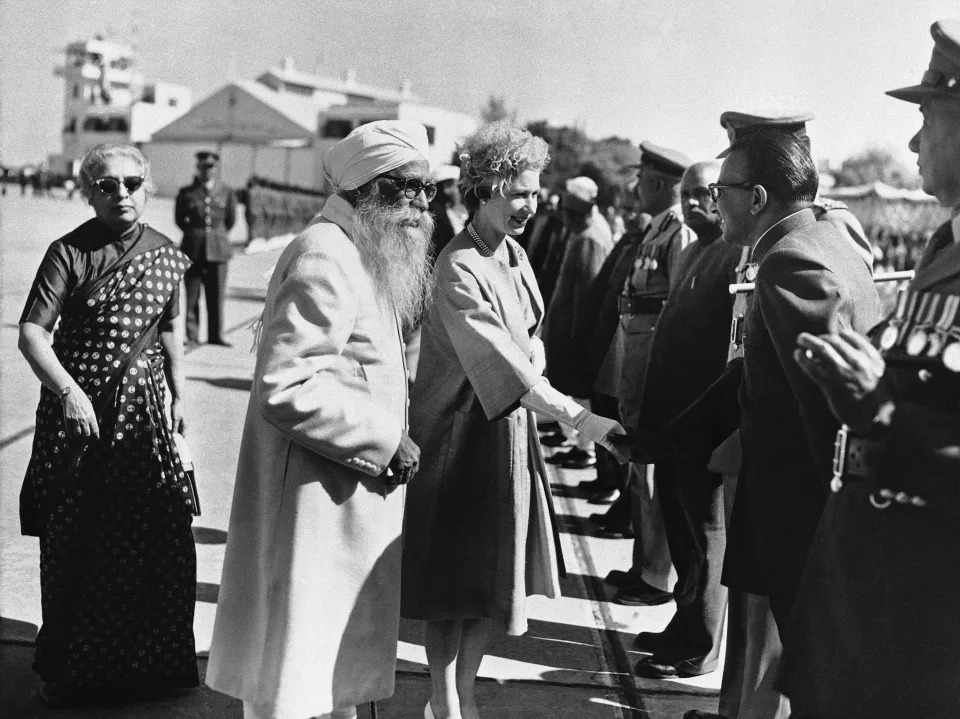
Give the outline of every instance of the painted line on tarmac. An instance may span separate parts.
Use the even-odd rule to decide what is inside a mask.
[[[588,597],[595,622],[590,628],[602,670],[608,676],[616,674],[619,687],[608,687],[618,692],[620,703],[610,705],[616,718],[623,719],[648,715],[634,681],[630,661],[616,631],[612,629],[598,629],[597,625],[610,628],[615,624],[606,606],[608,599],[604,593],[584,533],[569,533],[570,538],[580,570],[578,580],[582,595]],[[575,512],[574,498],[565,492],[562,496],[556,497],[563,505],[566,515],[578,518],[578,524],[587,522]],[[548,473],[553,473],[553,481],[564,486],[561,470],[548,464]],[[596,581],[587,583],[582,577],[593,577]]]

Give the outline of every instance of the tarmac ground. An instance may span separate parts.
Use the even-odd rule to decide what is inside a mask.
[[[493,646],[482,664],[478,684],[481,713],[490,717],[630,718],[679,719],[686,709],[716,710],[721,669],[701,677],[671,681],[638,679],[630,669],[641,654],[630,644],[636,631],[660,631],[673,615],[674,603],[653,607],[625,607],[610,602],[614,589],[601,580],[612,569],[629,567],[631,542],[600,537],[587,517],[606,508],[588,503],[575,489],[578,481],[595,478],[591,470],[561,470],[551,466],[551,478],[568,574],[559,599],[532,598],[529,604],[530,629],[525,636],[508,638]],[[241,718],[241,703],[204,687],[131,703],[98,705],[81,709],[50,709],[36,695],[38,679],[32,671],[33,641],[41,621],[37,540],[19,534],[18,495],[30,450],[39,384],[16,348],[18,321],[31,282],[47,245],[93,215],[79,199],[21,197],[17,188],[0,199],[0,650],[0,717],[120,718]],[[259,253],[237,253],[229,268],[225,327],[233,348],[202,345],[186,354],[188,436],[193,454],[204,514],[193,521],[199,566],[195,626],[200,674],[204,674],[217,597],[239,443],[253,367],[251,324],[258,319],[269,276],[280,250],[267,242]],[[429,677],[418,623],[404,620],[401,627],[395,696],[377,704],[380,719],[419,719],[429,694]],[[152,197],[143,219],[175,240],[180,236],[172,220],[172,200]],[[234,240],[242,245],[245,227],[234,228]],[[371,716],[370,707],[360,707],[360,718]]]

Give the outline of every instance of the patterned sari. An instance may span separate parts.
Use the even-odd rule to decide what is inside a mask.
[[[64,303],[53,345],[57,358],[91,400],[98,416],[100,439],[85,440],[66,435],[60,398],[45,388],[41,389],[33,448],[21,496],[22,532],[40,537],[43,624],[36,640],[35,670],[66,696],[110,697],[116,694],[198,685],[193,630],[196,572],[191,522],[199,507],[191,476],[184,471],[164,415],[165,388],[159,326],[169,302],[177,300],[179,283],[190,262],[167,238],[146,227],[136,241],[105,272],[75,288]]]

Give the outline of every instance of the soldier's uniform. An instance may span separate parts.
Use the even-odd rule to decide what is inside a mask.
[[[204,289],[207,312],[208,343],[226,345],[222,332],[223,308],[228,262],[232,254],[229,232],[236,220],[236,202],[233,191],[219,180],[215,180],[210,188],[197,177],[193,183],[180,189],[175,202],[175,221],[184,234],[180,249],[194,262],[185,275],[186,315],[186,333],[188,342],[198,343],[200,289]],[[214,152],[198,152],[197,156],[198,166],[215,167],[220,157]]]
[[[866,433],[838,432],[830,496],[811,550],[785,651],[782,685],[800,716],[825,719],[855,716],[947,718],[960,716],[960,522],[960,232],[960,216],[956,216],[933,235],[906,293],[900,295],[895,312],[869,335],[887,362],[879,390],[895,407],[887,424],[877,423]],[[917,103],[933,98],[924,119],[942,132],[952,113],[960,112],[960,22],[944,21],[933,24],[934,53],[921,85],[888,92],[895,98]],[[956,126],[952,135],[920,134],[911,141],[913,151],[955,157],[960,150],[960,126]],[[949,185],[960,180],[960,168],[942,159],[929,180],[954,201]]]
[[[681,208],[678,203],[653,216],[623,287],[620,299],[620,320],[595,384],[598,390],[617,398],[624,427],[637,426],[644,377],[655,325],[676,274],[681,253],[697,236],[683,222]],[[669,591],[674,576],[658,501],[653,492],[652,476],[646,465],[631,463],[628,482],[633,499],[633,523],[636,530],[631,575],[643,577],[643,582],[663,592]],[[676,184],[691,161],[681,153],[643,141],[640,171],[654,172]],[[621,590],[620,596],[630,592]]]
[[[789,702],[773,689],[773,679],[778,669],[782,646],[767,596],[730,589],[728,599],[728,620],[724,672],[720,696],[720,717],[786,719],[790,713]],[[762,127],[775,127],[792,134],[809,146],[806,123],[814,119],[814,114],[772,115],[728,111],[721,114],[720,123],[731,141]],[[817,196],[811,208],[817,221],[830,223],[848,240],[868,267],[872,269],[873,260],[872,249],[861,224],[844,203]],[[713,453],[710,468],[724,475],[725,515],[729,526],[740,466],[741,450],[739,432],[735,432]],[[739,293],[734,301],[729,360],[743,356],[742,336],[749,293]],[[738,283],[754,282],[751,266],[745,253],[738,271]],[[690,711],[689,718],[713,716],[702,712]]]

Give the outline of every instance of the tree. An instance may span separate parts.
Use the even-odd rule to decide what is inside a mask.
[[[541,177],[541,185],[556,190],[562,190],[567,179],[577,176],[588,176],[596,182],[599,190],[597,204],[602,207],[612,204],[620,187],[635,173],[635,169],[628,166],[639,163],[640,151],[629,139],[611,137],[600,140],[592,140],[576,127],[550,125],[546,120],[528,123],[527,128],[531,133],[544,139],[550,147],[552,160]]]
[[[481,110],[481,116],[484,123],[487,123],[508,120],[515,123],[517,114],[516,110],[509,110],[506,101],[505,96],[492,94],[488,97],[486,105]]]
[[[869,147],[844,160],[839,169],[833,172],[838,186],[853,186],[881,182],[899,188],[913,189],[919,187],[919,176],[906,166],[888,150],[880,147]]]

